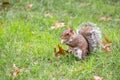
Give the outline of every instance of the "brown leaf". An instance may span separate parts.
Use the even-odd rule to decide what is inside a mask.
[[[57,59],[59,60],[61,55],[65,55],[65,51],[66,53],[67,51],[63,49],[59,44],[58,47],[59,51],[56,51],[56,48],[54,48],[54,53]]]
[[[11,74],[11,76],[14,78],[22,72],[22,69],[20,69],[15,65],[17,64],[13,64],[14,73],[13,71]]]
[[[106,16],[102,17],[98,20],[103,21],[111,21],[113,19],[110,17],[104,17]]]
[[[25,8],[28,10],[30,10],[33,6],[33,4],[28,4]]]
[[[59,52],[60,54],[65,55],[65,50],[59,45],[58,44]]]
[[[7,5],[11,3],[8,2],[2,2],[3,5]]]
[[[112,53],[112,50],[110,48],[112,44],[113,43],[108,43],[110,42],[107,37],[105,38],[104,38],[106,42],[105,43],[101,42],[100,43],[101,46],[103,50],[109,53]]]
[[[110,46],[113,44],[111,43],[107,44],[106,44],[104,48],[105,51],[111,53],[112,53],[112,49],[111,51]]]
[[[15,70],[19,70],[19,68],[15,65],[17,64],[13,64],[13,69]]]
[[[103,80],[103,77],[97,76],[93,76],[94,80]]]
[[[107,43],[111,43],[111,42],[106,35],[105,37],[104,35],[104,38]]]
[[[61,28],[65,26],[65,24],[63,22],[61,23],[57,21],[55,21],[55,25],[53,26],[51,26],[52,31],[54,29],[56,29]]]
[[[11,77],[15,77],[20,74],[20,71],[16,71],[10,74],[13,76]]]

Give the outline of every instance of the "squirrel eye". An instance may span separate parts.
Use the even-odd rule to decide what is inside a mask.
[[[68,36],[69,34],[70,33],[65,34]]]

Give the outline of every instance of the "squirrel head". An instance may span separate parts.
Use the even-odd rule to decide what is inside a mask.
[[[65,29],[67,30],[63,31],[61,38],[61,42],[64,43],[68,42],[70,39],[72,35],[73,37],[74,33],[73,29]]]

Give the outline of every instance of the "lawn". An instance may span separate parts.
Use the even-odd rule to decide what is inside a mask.
[[[97,76],[101,77],[105,80],[120,80],[120,1],[118,0],[6,0],[9,2],[4,4],[5,0],[4,0],[0,2],[0,80],[94,80],[93,76]],[[103,37],[107,36],[112,43],[111,49],[113,53],[109,53],[104,51],[103,50],[91,53],[89,57],[87,59],[80,61],[76,60],[76,58],[72,55],[70,53],[68,57],[62,55],[60,60],[57,60],[54,54],[54,48],[56,48],[58,44],[64,48],[65,49],[67,48],[66,45],[62,44],[60,39],[62,31],[66,29],[67,28],[73,28],[75,31],[79,25],[86,22],[91,22],[97,24],[97,26],[101,29]],[[55,29],[51,29],[52,25],[53,27],[57,21],[65,24],[65,26],[61,28]]]

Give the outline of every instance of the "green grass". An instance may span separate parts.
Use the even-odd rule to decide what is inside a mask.
[[[95,75],[100,76],[104,78],[104,80],[120,80],[120,46],[120,11],[120,1],[118,0],[22,0],[22,2],[19,2],[19,0],[7,0],[11,3],[8,5],[0,6],[0,12],[2,12],[2,14],[0,14],[0,23],[4,23],[0,26],[0,80],[55,80],[94,80],[93,77]],[[113,43],[111,48],[113,52],[112,54],[107,53],[103,51],[98,51],[95,53],[91,53],[89,57],[86,59],[82,61],[78,61],[71,55],[68,56],[70,57],[64,57],[64,56],[58,61],[54,55],[54,53],[53,49],[59,44],[65,48],[66,49],[65,45],[60,43],[60,38],[62,31],[66,29],[66,28],[70,28],[77,29],[78,25],[84,22],[88,22],[88,21],[92,22],[98,25],[104,35],[105,33],[112,42]],[[9,75],[15,71],[12,67],[14,63],[19,68],[25,69],[21,72],[21,73],[14,78]],[[57,19],[60,22],[64,22],[66,27],[58,29],[54,30],[51,30],[51,25],[52,27]],[[110,21],[99,21],[100,17],[104,17],[102,16],[107,16],[112,18],[112,20]],[[25,6],[29,4],[33,4],[33,7],[29,10],[25,10]],[[53,16],[52,18],[43,16],[47,13],[49,13]],[[89,5],[83,6],[79,5],[84,3],[89,3]],[[76,69],[80,70],[78,69],[81,67],[84,69],[79,71],[73,71]]]

